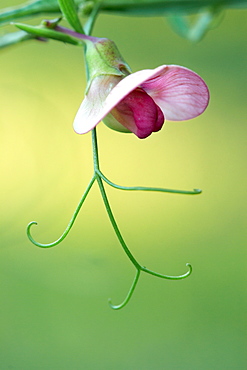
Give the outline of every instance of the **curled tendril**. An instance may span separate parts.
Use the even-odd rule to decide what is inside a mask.
[[[187,278],[192,272],[192,268],[191,264],[188,263],[185,265],[189,267],[189,271],[186,273],[182,275],[175,276],[171,276],[158,273],[155,272],[150,270],[145,267],[141,266],[140,267],[136,269],[136,274],[133,282],[128,292],[126,297],[122,303],[118,305],[114,305],[111,303],[111,299],[107,300],[111,308],[115,310],[118,310],[124,307],[129,301],[134,292],[135,289],[140,276],[141,271],[145,272],[160,278],[172,280],[179,280]]]
[[[32,226],[33,225],[37,225],[37,222],[35,221],[33,221],[29,223],[27,227],[27,235],[30,241],[35,245],[42,248],[49,248],[54,246],[58,244],[63,240],[64,240],[67,235],[69,232],[72,226],[70,223],[64,232],[56,241],[49,243],[45,244],[35,241],[31,234],[30,230]]]
[[[95,175],[89,183],[77,207],[71,219],[63,233],[56,241],[46,244],[40,243],[34,240],[34,238],[32,237],[30,229],[31,229],[32,225],[37,225],[37,221],[33,221],[28,224],[26,232],[29,239],[33,244],[39,247],[44,248],[49,248],[54,246],[58,244],[63,241],[68,234],[72,227],[81,208],[93,184],[96,179]]]

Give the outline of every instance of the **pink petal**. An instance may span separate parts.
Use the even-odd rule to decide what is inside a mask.
[[[147,80],[140,85],[153,99],[160,107],[165,115],[166,119],[175,121],[191,119],[201,114],[207,107],[209,99],[209,92],[207,86],[200,76],[186,68],[174,65],[169,66],[163,66],[156,68],[156,72]]]
[[[149,136],[152,132],[160,130],[163,125],[164,121],[164,116],[162,112],[159,107],[155,104],[153,100],[144,90],[138,88],[131,92],[112,109],[110,113],[117,121],[140,138],[145,138]]]

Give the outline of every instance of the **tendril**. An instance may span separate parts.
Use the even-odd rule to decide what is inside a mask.
[[[155,276],[160,278],[172,280],[179,280],[187,278],[192,272],[192,268],[191,264],[188,263],[185,265],[189,267],[189,271],[182,275],[174,276],[165,275],[158,273],[155,272],[146,268],[147,267],[141,267],[141,269],[142,271]]]
[[[118,310],[124,307],[129,301],[136,287],[137,283],[139,279],[141,270],[139,269],[137,269],[136,272],[136,274],[130,289],[126,297],[122,303],[118,305],[114,305],[111,303],[111,299],[108,300],[108,302],[111,308],[115,310]]]
[[[38,242],[32,237],[30,229],[31,229],[32,225],[37,225],[37,222],[35,221],[30,222],[27,227],[27,235],[30,241],[35,245],[42,248],[49,248],[54,246],[58,244],[63,241],[68,234],[72,227],[81,208],[93,184],[96,179],[95,175],[89,183],[77,207],[71,219],[63,233],[56,241],[46,244],[40,243]]]
[[[183,194],[194,195],[199,194],[203,191],[200,189],[193,189],[192,191],[182,190],[171,189],[155,187],[132,186],[124,186],[118,185],[114,183],[104,176],[102,172],[101,171],[97,171],[100,177],[109,185],[114,188],[122,190],[133,191],[145,191],[162,192],[166,193]]]
[[[122,303],[118,305],[114,305],[111,303],[111,299],[107,300],[111,308],[115,310],[118,310],[124,307],[129,301],[133,294],[138,282],[140,275],[141,272],[145,272],[160,278],[172,280],[179,280],[187,278],[192,272],[192,266],[188,263],[185,265],[189,267],[189,271],[186,273],[182,275],[174,276],[164,275],[150,270],[143,266],[136,268],[136,274],[132,284],[129,291],[128,292],[126,297]]]

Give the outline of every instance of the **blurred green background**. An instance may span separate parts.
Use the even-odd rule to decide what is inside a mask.
[[[1,303],[0,307],[1,333],[1,369],[123,369],[246,369],[246,132],[246,70],[247,60],[246,11],[226,11],[222,23],[208,34],[201,43],[192,44],[173,33],[163,18],[134,18],[100,15],[93,34],[113,39],[134,71],[166,64],[181,64],[197,72],[206,80],[211,92],[210,106],[202,116],[190,121],[178,123],[167,122],[162,131],[144,140],[137,139],[134,135],[117,133],[100,124],[98,128],[101,167],[107,177],[122,185],[145,185],[184,189],[202,188],[203,194],[196,196],[151,193],[123,192],[106,187],[118,223],[129,247],[141,264],[159,272],[172,275],[185,273],[187,261],[193,265],[193,274],[184,281],[167,281],[143,274],[131,302],[121,311],[112,311],[106,302],[110,296],[116,305],[124,299],[134,276],[134,269],[124,254],[112,230],[96,185],[89,195],[70,234],[62,244],[49,250],[36,248],[26,239],[25,228],[29,221],[36,220],[39,226],[33,227],[33,235],[40,242],[54,241],[65,228],[92,174],[91,136],[76,135],[72,128],[73,119],[84,94],[85,84],[83,54],[79,48],[54,42],[40,43],[34,41],[0,52],[0,97],[1,209],[0,242]]]

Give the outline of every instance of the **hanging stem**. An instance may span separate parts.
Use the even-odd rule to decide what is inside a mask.
[[[92,143],[93,157],[94,171],[95,175],[97,173],[101,173],[99,166],[99,159],[98,148],[97,137],[96,128],[95,128],[91,131],[92,135]]]
[[[137,269],[141,269],[141,267],[128,248],[121,234],[114,217],[104,188],[102,180],[100,177],[97,177],[97,181],[99,186],[103,201],[107,212],[111,223],[115,232],[116,235],[122,247],[129,258],[133,264]]]
[[[141,267],[128,248],[121,234],[114,217],[107,197],[102,180],[100,175],[99,162],[98,149],[97,140],[96,129],[95,127],[92,131],[92,141],[93,153],[94,169],[97,180],[102,197],[107,213],[116,235],[122,247],[129,258],[133,264],[136,268],[140,269]]]

